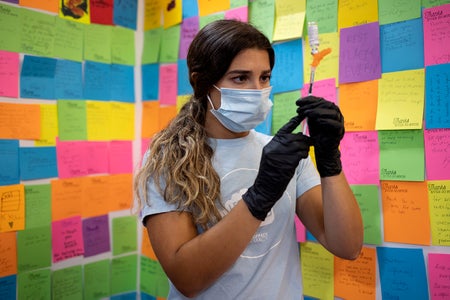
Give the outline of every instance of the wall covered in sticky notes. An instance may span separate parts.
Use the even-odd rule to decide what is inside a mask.
[[[345,117],[346,134],[341,144],[343,169],[360,206],[364,223],[364,249],[356,261],[344,261],[328,253],[300,223],[296,222],[305,299],[449,299],[450,292],[450,105],[450,0],[354,1],[323,0],[313,1],[276,0],[266,1],[224,0],[207,1],[197,0],[173,1],[171,8],[157,0],[111,1],[81,0],[76,7],[65,1],[1,0],[0,8],[0,299],[82,299],[164,299],[168,292],[168,282],[133,206],[132,183],[133,175],[153,135],[170,121],[192,92],[187,75],[186,57],[189,45],[199,28],[216,19],[234,18],[254,24],[272,40],[277,59],[272,77],[274,107],[268,119],[256,129],[265,133],[273,133],[290,118],[296,98],[309,94],[312,58],[305,23],[316,20],[319,30],[320,49],[331,49],[316,68],[312,93],[338,104]]]

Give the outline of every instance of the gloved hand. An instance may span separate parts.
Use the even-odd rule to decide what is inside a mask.
[[[343,115],[342,115],[338,106],[331,102],[324,99],[313,96],[309,96],[296,100],[298,107],[297,112],[300,118],[307,118],[310,136],[314,146],[317,169],[321,177],[333,176],[339,174],[342,170],[339,147],[340,142],[343,137],[345,132]]]
[[[263,221],[273,206],[281,197],[294,174],[300,160],[307,157],[311,143],[309,138],[301,133],[292,133],[294,129],[298,127],[302,120],[299,116],[294,117],[280,129],[272,139],[263,149],[258,173],[254,183],[242,197],[254,217]]]

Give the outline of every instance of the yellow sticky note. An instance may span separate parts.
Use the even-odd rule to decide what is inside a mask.
[[[157,28],[161,26],[161,15],[162,5],[161,0],[145,0],[144,3],[144,29],[145,31]]]
[[[116,102],[111,102],[111,140],[133,140],[134,138],[135,108],[135,104]]]
[[[181,23],[182,19],[182,1],[180,0],[164,0],[163,5],[164,26],[165,30],[167,28]]]
[[[215,13],[227,10],[230,8],[230,0],[198,0],[198,4],[199,14],[200,17],[209,15]]]
[[[191,97],[191,95],[178,95],[177,98],[176,106],[177,110],[176,109],[177,113],[178,113],[183,105],[188,102]]]
[[[377,113],[376,120],[376,130],[396,130],[421,129],[422,127],[424,104],[424,90],[425,86],[424,79],[424,69],[418,69],[416,70],[411,70],[387,73],[383,73],[381,79],[379,80]]]
[[[56,138],[58,135],[58,129],[57,108],[57,104],[40,104],[41,120],[41,135],[39,139],[35,141],[35,146],[56,146]]]
[[[338,28],[343,28],[365,24],[374,22],[378,21],[378,1],[368,0],[348,0],[344,1],[339,1],[338,6]]]
[[[303,288],[304,286],[303,294],[324,300],[334,300],[334,281],[333,277],[334,273],[334,256],[321,245],[313,242],[307,242],[305,243],[301,243],[300,251],[301,259],[301,268],[303,276]]]
[[[110,102],[94,101],[86,101],[87,135],[88,140],[106,141],[110,140],[111,136],[110,127],[111,129],[111,123]]]
[[[22,184],[16,184],[18,185],[0,186],[0,199],[1,203],[0,218],[0,232],[7,232],[21,230],[25,230],[25,208],[24,185]]]
[[[305,21],[305,2],[302,0],[300,4],[298,0],[276,0],[275,5],[275,21],[273,37],[273,41],[277,41],[293,39],[302,37],[304,21]]]
[[[86,24],[90,24],[90,0],[80,0],[75,4],[70,3],[72,0],[60,0],[59,15],[62,18],[71,20]]]
[[[335,78],[336,86],[338,85],[339,55],[339,34],[335,32],[331,33],[319,34],[319,39],[320,43],[319,50],[324,49],[330,48],[331,52],[322,59],[319,64],[316,68],[314,77],[314,81],[318,81],[330,78]],[[313,57],[311,54],[311,48],[309,45],[309,40],[306,36],[304,46],[304,84],[308,84],[310,81],[311,64],[313,61]]]

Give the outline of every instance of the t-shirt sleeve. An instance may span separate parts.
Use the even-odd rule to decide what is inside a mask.
[[[296,175],[297,177],[297,181],[296,196],[297,198],[307,191],[313,187],[318,185],[321,183],[319,175],[309,155],[307,158],[300,161],[299,167]]]
[[[147,202],[143,204],[140,214],[141,221],[143,222],[145,218],[150,215],[167,212],[174,211],[181,211],[176,204],[171,204],[166,202],[155,184],[154,180],[151,176],[147,182]],[[147,152],[143,159],[144,163],[148,156]],[[163,188],[165,184],[163,180],[160,180]]]

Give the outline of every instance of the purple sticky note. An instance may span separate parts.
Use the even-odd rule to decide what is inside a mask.
[[[83,230],[84,252],[84,257],[88,257],[102,253],[110,251],[110,242],[108,214],[100,216],[84,219],[82,224]]]
[[[346,83],[367,81],[381,78],[380,36],[378,22],[374,22],[362,25],[346,28],[342,28],[340,32],[339,74],[339,83]]]
[[[196,16],[191,18],[183,19],[181,26],[181,33],[180,42],[179,55],[179,59],[186,59],[189,46],[199,29],[199,18],[200,17]]]

